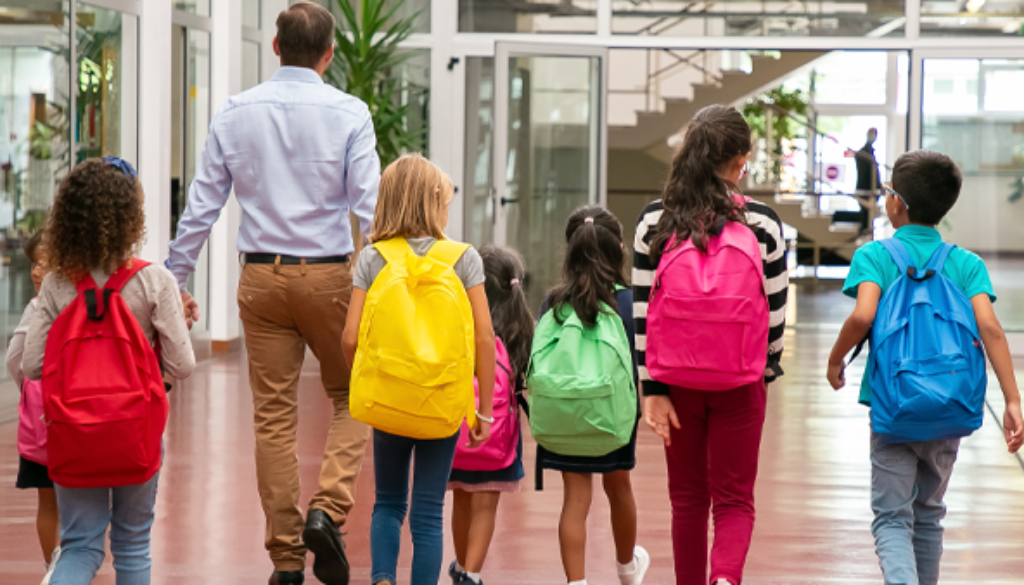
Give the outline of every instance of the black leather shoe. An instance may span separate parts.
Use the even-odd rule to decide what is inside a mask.
[[[271,576],[267,585],[303,585],[304,581],[304,572],[300,571],[275,571]]]
[[[328,514],[322,510],[313,509],[309,511],[303,534],[303,539],[306,546],[315,556],[313,567],[314,574],[324,585],[349,585],[349,565],[345,552],[345,547],[338,528]]]

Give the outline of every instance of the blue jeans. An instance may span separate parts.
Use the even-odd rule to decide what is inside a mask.
[[[386,581],[395,584],[401,531],[409,504],[409,484],[410,464],[414,458],[410,528],[414,547],[411,585],[438,585],[443,558],[443,511],[445,494],[459,433],[445,439],[428,440],[407,438],[373,430],[373,436],[376,497],[371,526],[372,583]]]
[[[886,585],[933,585],[938,583],[942,549],[943,528],[941,522],[947,512],[943,500],[958,452],[959,439],[904,443],[888,443],[872,431],[871,444],[872,478],[872,506],[875,516],[872,526],[878,556]]]
[[[50,585],[89,585],[103,562],[105,554],[105,535],[109,524],[110,528],[111,551],[114,558],[117,585],[148,585],[150,581],[151,560],[150,553],[150,530],[154,520],[154,510],[159,472],[144,484],[111,488],[71,488],[55,487],[60,513],[61,535],[61,553]]]

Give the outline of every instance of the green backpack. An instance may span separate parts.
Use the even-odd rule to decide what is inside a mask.
[[[547,450],[560,455],[597,457],[605,455],[628,444],[635,425],[637,410],[637,398],[630,347],[622,321],[614,311],[599,313],[594,327],[586,328],[570,305],[547,311],[540,321],[534,334],[527,380],[531,431],[536,441]],[[565,319],[560,325],[555,317],[555,311],[560,309]]]

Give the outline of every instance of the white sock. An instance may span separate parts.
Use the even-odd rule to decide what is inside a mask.
[[[587,585],[587,581],[584,579],[585,580],[581,580],[570,582],[569,581],[568,585]]]
[[[630,575],[636,572],[636,563],[635,558],[628,563],[624,564],[616,562],[618,575]]]
[[[467,572],[467,577],[474,583],[480,583],[481,581],[481,575],[479,572],[473,573],[475,572]]]
[[[455,570],[458,572],[465,572],[465,568],[457,561],[455,563]]]

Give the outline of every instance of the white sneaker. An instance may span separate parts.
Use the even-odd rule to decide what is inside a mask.
[[[629,574],[619,574],[620,583],[623,585],[641,585],[651,562],[649,553],[641,546],[637,545],[634,549],[634,555],[633,559],[634,565],[634,571]]]
[[[40,585],[49,585],[50,581],[55,570],[56,565],[59,559],[61,552],[61,550],[59,546],[54,549],[52,554],[52,558],[51,562],[47,566],[47,570]]]

